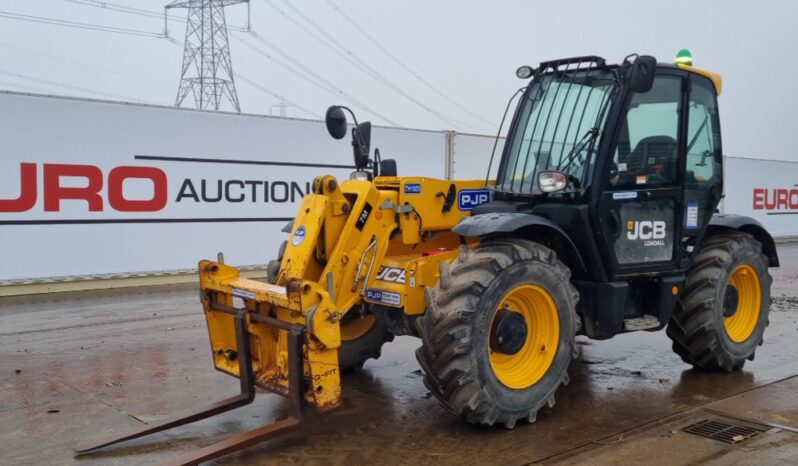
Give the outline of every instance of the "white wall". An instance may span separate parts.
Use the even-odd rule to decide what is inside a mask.
[[[726,157],[724,170],[725,188],[724,212],[749,216],[759,221],[775,236],[798,236],[798,163],[792,162]]]
[[[457,133],[454,139],[453,178],[460,179],[485,179],[496,139],[495,136],[467,134],[463,134]],[[497,171],[503,148],[504,138],[501,138],[496,146],[495,154],[491,168],[491,178],[495,178]]]
[[[329,173],[345,179],[350,168],[272,166],[259,164],[183,162],[134,158],[140,156],[199,158],[238,161],[351,165],[351,147],[348,140],[336,141],[328,136],[322,122],[196,111],[0,92],[0,203],[20,196],[20,163],[36,164],[36,198],[32,209],[14,213],[0,207],[0,243],[3,253],[0,280],[191,269],[200,258],[211,258],[221,250],[229,263],[240,265],[266,264],[285,235],[279,231],[298,207],[299,195],[291,202],[263,201],[263,183],[296,183],[303,186],[317,175]],[[760,221],[776,236],[798,235],[798,163],[726,157],[726,212],[752,216]],[[400,175],[445,176],[446,133],[389,128],[374,128],[371,147],[379,147],[383,157],[397,159]],[[166,204],[155,212],[120,212],[109,205],[109,172],[117,166],[153,167],[166,173]],[[90,165],[102,171],[102,211],[91,211],[85,200],[63,200],[58,211],[45,211],[44,164]],[[456,134],[452,148],[453,174],[457,179],[484,179],[494,144],[492,136]],[[244,201],[198,202],[188,195],[177,201],[185,180],[191,181],[199,196],[203,178],[212,185],[209,194],[216,194],[217,181],[249,181],[242,190],[238,184],[231,185],[231,199],[246,193]],[[153,182],[130,178],[123,183],[123,196],[130,200],[152,198]],[[60,185],[79,187],[88,183],[86,177],[62,177]],[[491,174],[495,176],[503,142],[499,142]],[[786,200],[774,203],[780,189],[785,190]],[[254,201],[251,194],[253,185],[257,192]]]
[[[187,269],[194,268],[200,258],[214,258],[217,251],[224,251],[227,262],[240,265],[262,265],[272,258],[285,235],[279,231],[287,221],[231,221],[244,218],[279,219],[294,216],[300,197],[294,202],[263,202],[262,182],[295,182],[303,186],[317,175],[329,173],[345,179],[351,170],[342,169],[141,160],[136,155],[352,165],[352,150],[348,139],[337,141],[329,137],[322,122],[217,113],[71,99],[0,93],[0,200],[17,198],[20,194],[20,163],[35,163],[38,184],[36,204],[26,212],[0,212],[0,242],[3,252],[0,280]],[[444,177],[445,138],[442,132],[373,128],[372,147],[379,147],[384,158],[397,158],[401,174],[420,173],[434,177]],[[167,205],[155,212],[118,212],[108,204],[108,174],[118,166],[144,166],[158,168],[167,174]],[[58,212],[46,212],[44,206],[43,164],[95,165],[102,171],[102,211],[89,211],[87,200],[63,200]],[[188,178],[199,193],[202,178],[211,182],[215,194],[217,180],[252,181],[241,190],[237,184],[231,186],[231,198],[236,199],[245,191],[248,197],[242,202],[197,202],[188,196],[177,202],[180,188]],[[130,179],[124,182],[124,196],[128,199],[150,199],[153,195],[153,181]],[[88,183],[85,177],[63,177],[60,185],[80,187]],[[258,190],[256,200],[252,201],[251,188]],[[78,222],[74,224],[58,223],[66,220]],[[134,223],[145,220],[157,223]]]

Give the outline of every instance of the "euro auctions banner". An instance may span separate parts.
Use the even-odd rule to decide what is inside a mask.
[[[228,263],[240,265],[262,265],[272,258],[285,235],[279,230],[290,220],[315,176],[329,173],[345,180],[351,171],[352,151],[348,140],[336,141],[328,136],[323,122],[242,115],[7,93],[0,93],[0,234],[4,263],[0,268],[0,280],[192,269],[200,258],[212,258],[222,250]],[[383,158],[396,158],[401,173],[444,177],[445,133],[374,127],[371,146],[379,148]]]
[[[772,235],[779,237],[798,235],[798,163],[794,162],[728,157],[725,160],[725,189],[724,212],[750,216],[756,219],[765,226]]]

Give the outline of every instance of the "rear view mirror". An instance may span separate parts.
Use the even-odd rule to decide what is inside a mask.
[[[341,107],[337,106],[332,106],[327,109],[325,119],[325,123],[329,134],[335,139],[340,140],[347,134],[347,122],[345,114]]]
[[[638,57],[631,66],[629,81],[630,91],[637,93],[643,93],[647,92],[652,88],[655,75],[656,66],[657,62],[655,57],[646,55]]]
[[[371,129],[371,124],[368,120],[357,125],[356,136],[353,142],[354,157],[355,165],[358,169],[362,169],[368,166],[369,160]]]

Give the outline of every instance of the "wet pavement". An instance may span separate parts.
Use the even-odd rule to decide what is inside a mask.
[[[426,392],[413,353],[420,341],[405,336],[384,347],[382,359],[368,362],[362,372],[344,377],[345,407],[328,415],[310,414],[304,427],[292,433],[212,463],[230,465],[257,464],[538,464],[798,464],[798,243],[778,245],[783,268],[772,269],[774,302],[763,346],[741,372],[725,374],[694,371],[673,354],[664,331],[626,334],[607,341],[578,340],[582,355],[570,368],[571,384],[557,392],[557,406],[538,415],[538,423],[510,429],[470,426],[454,419]],[[48,295],[0,300],[0,464],[40,464],[123,465],[160,463],[235,433],[266,424],[285,414],[287,405],[279,396],[260,393],[252,405],[206,420],[75,459],[72,448],[86,439],[118,433],[155,419],[238,393],[237,380],[213,370],[206,333],[195,287],[179,286],[96,293]],[[757,427],[766,431],[734,446],[683,432],[683,428],[708,418]]]

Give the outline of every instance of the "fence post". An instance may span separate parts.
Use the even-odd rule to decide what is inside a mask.
[[[455,143],[456,131],[445,131],[445,177],[448,181],[454,178],[455,148]]]

